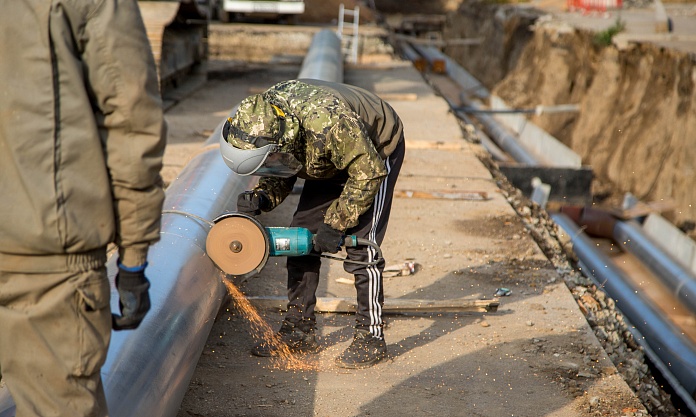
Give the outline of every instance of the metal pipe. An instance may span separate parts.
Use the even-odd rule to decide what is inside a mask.
[[[477,114],[481,113],[490,114],[533,114],[538,116],[544,114],[568,112],[580,112],[580,106],[573,104],[564,104],[562,105],[554,105],[550,106],[538,105],[533,108],[498,109],[479,109],[464,107],[460,107],[456,109],[468,114]]]
[[[427,61],[420,55],[406,42],[400,42],[399,45],[401,49],[403,55],[407,60],[411,61],[416,69],[420,72],[425,72],[427,69]]]
[[[411,46],[427,61],[432,72],[437,73],[447,73],[447,61],[444,56],[444,54],[437,49],[431,46],[426,45],[422,45],[415,43],[411,43]]]
[[[689,268],[683,265],[663,248],[657,241],[646,234],[640,224],[634,220],[620,221],[608,211],[587,207],[566,206],[561,208],[561,212],[567,215],[577,224],[582,227],[588,235],[592,236],[612,239],[626,251],[632,254],[654,273],[657,278],[670,290],[683,306],[689,309],[692,313],[696,314],[696,277]]]
[[[137,331],[114,332],[102,376],[111,416],[175,416],[177,412],[226,292],[220,273],[206,255],[205,242],[212,220],[220,214],[236,209],[236,195],[254,186],[255,178],[237,176],[222,162],[217,146],[210,146],[207,150],[196,156],[184,169],[179,177],[167,190],[162,221],[161,240],[151,248],[148,257],[149,266],[147,272],[152,285],[150,292],[152,309]],[[116,270],[113,257],[107,265],[112,283]],[[205,144],[216,144],[221,127],[219,126]],[[112,310],[118,309],[118,298],[115,289],[112,293]]]
[[[341,42],[334,30],[324,29],[315,34],[298,76],[297,78],[315,79],[328,81],[343,82],[343,60]]]
[[[464,106],[477,112],[475,117],[481,124],[496,144],[506,152],[511,155],[513,159],[521,164],[535,166],[541,166],[550,164],[520,143],[518,139],[491,116],[484,113],[486,109],[476,101],[469,99],[469,93],[484,100],[490,98],[490,92],[477,80],[453,60],[442,53],[441,55],[445,62],[447,75],[465,89],[464,93],[460,95],[460,100]],[[457,112],[457,108],[452,110]]]
[[[645,234],[641,226],[635,221],[617,221],[614,227],[614,239],[622,248],[635,255],[643,263],[659,278],[681,303],[693,313],[696,314],[696,276],[686,267],[664,250],[660,246],[655,240]]]
[[[252,187],[257,178],[237,176],[227,167],[220,156],[217,145],[222,126],[221,122],[199,153],[195,156],[166,191],[160,241],[149,249],[147,273],[151,282],[150,293],[152,308],[137,330],[114,332],[102,374],[109,409],[111,417],[152,416],[175,416],[177,412],[226,292],[218,271],[206,254],[205,242],[211,221],[221,213],[236,210],[236,194]],[[336,56],[340,57],[340,43],[331,42],[323,31],[316,34],[323,40],[312,43],[303,67],[307,74],[324,77],[326,81],[338,81]],[[0,417],[15,417],[15,407],[7,388],[0,390]],[[106,264],[112,288],[111,309],[118,312],[118,295],[114,289],[115,259],[111,258]],[[324,71],[314,66],[330,65],[332,71]],[[329,45],[338,48],[337,52],[329,50]],[[321,52],[313,51],[313,47],[321,48]]]
[[[674,325],[664,318],[656,308],[643,298],[639,289],[632,286],[628,277],[605,255],[596,249],[596,245],[567,215],[558,213],[550,216],[570,236],[574,251],[585,267],[583,271],[616,302],[616,306],[631,325],[637,342],[643,346],[653,361],[673,387],[688,404],[691,411],[696,411],[696,404],[693,400],[696,390],[696,346],[682,334]]]
[[[484,113],[477,113],[475,117],[482,125],[496,143],[504,150],[512,156],[515,161],[525,165],[537,166],[550,165],[542,158],[537,156],[531,151],[524,147],[517,139],[517,138],[491,116]],[[479,110],[483,110],[482,106],[476,102],[470,100],[462,95],[461,100],[464,105],[473,109]]]

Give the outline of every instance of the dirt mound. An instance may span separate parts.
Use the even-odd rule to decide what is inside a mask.
[[[580,104],[580,113],[533,116],[532,121],[556,137],[581,155],[584,164],[592,166],[597,178],[594,191],[598,196],[607,197],[611,191],[618,195],[629,191],[643,201],[672,200],[676,206],[674,213],[666,213],[677,224],[690,224],[696,217],[696,191],[692,184],[696,166],[696,144],[693,140],[696,130],[694,80],[696,65],[692,57],[687,54],[648,44],[636,44],[624,50],[598,44],[594,33],[575,29],[555,21],[535,23],[542,13],[532,9],[468,4],[449,17],[445,37],[484,37],[485,41],[479,46],[450,47],[446,52],[479,79],[492,91],[514,107],[532,107],[537,105]]]

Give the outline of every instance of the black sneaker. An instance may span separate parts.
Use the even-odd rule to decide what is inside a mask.
[[[275,343],[275,341],[263,340],[252,347],[251,352],[255,356],[268,357],[278,355],[285,346],[289,349],[290,353],[316,353],[321,349],[316,339],[314,327],[304,330],[286,320],[284,320],[278,332],[275,334],[276,338],[280,343]]]
[[[367,368],[381,361],[387,355],[387,346],[385,340],[374,337],[369,331],[363,330],[356,330],[352,344],[340,355],[335,359],[336,365],[343,368],[356,369]]]

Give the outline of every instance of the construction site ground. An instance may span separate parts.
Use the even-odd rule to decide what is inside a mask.
[[[252,356],[249,348],[259,340],[249,323],[230,300],[218,315],[177,416],[259,416],[637,416],[648,414],[606,355],[558,271],[545,256],[479,156],[486,152],[480,145],[464,140],[462,129],[445,102],[411,64],[394,58],[390,63],[346,68],[344,82],[360,86],[385,97],[404,120],[408,152],[396,187],[398,191],[459,193],[462,199],[395,197],[387,235],[382,248],[388,267],[412,262],[418,265],[414,274],[384,277],[385,297],[391,302],[460,300],[463,307],[477,300],[499,301],[497,311],[488,313],[431,309],[416,313],[385,315],[388,358],[370,369],[348,370],[336,367],[332,359],[351,344],[353,317],[350,313],[323,313],[318,316],[321,353],[301,357],[307,368],[301,369],[280,361]],[[299,64],[264,65],[235,62],[210,62],[207,81],[169,107],[166,115],[169,131],[163,176],[168,184],[242,98],[299,74]],[[285,297],[285,258],[272,258],[258,276],[234,283],[249,297]],[[318,297],[353,299],[356,295],[351,280],[339,261],[324,260]],[[257,218],[266,226],[288,226],[298,197],[293,193],[280,207]],[[284,313],[275,309],[260,309],[260,314],[271,327],[277,330]],[[497,289],[509,288],[509,296],[495,297]]]

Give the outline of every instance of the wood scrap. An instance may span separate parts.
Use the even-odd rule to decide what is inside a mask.
[[[418,95],[414,93],[377,93],[380,98],[387,101],[417,101]]]
[[[477,200],[481,201],[489,199],[488,193],[484,191],[458,191],[454,192],[450,191],[429,191],[407,190],[394,190],[394,197],[405,198],[434,199],[461,200]]]
[[[457,151],[469,148],[465,145],[467,144],[460,142],[428,141],[414,140],[406,140],[406,147],[409,149],[425,149],[442,150]]]
[[[435,313],[446,312],[495,312],[500,304],[499,300],[474,300],[468,299],[434,300],[412,299],[391,299],[387,298],[382,309],[383,313],[431,312]],[[357,303],[354,298],[322,297],[317,297],[316,312],[327,313],[352,313],[356,311]],[[250,297],[246,298],[257,308],[264,309],[275,309],[285,311],[287,303],[287,298],[283,296],[269,296],[265,297]]]

